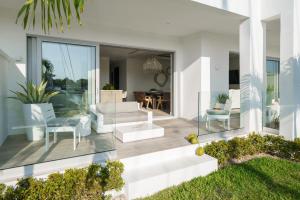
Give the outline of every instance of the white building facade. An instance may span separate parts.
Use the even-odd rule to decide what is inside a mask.
[[[229,88],[229,52],[235,52],[239,54],[240,74],[240,108],[241,126],[245,132],[263,131],[264,125],[264,104],[266,93],[266,82],[267,78],[266,65],[267,57],[277,58],[280,62],[279,88],[280,98],[280,121],[279,134],[290,140],[300,136],[300,98],[299,94],[300,84],[300,37],[300,2],[296,0],[173,0],[158,1],[135,0],[129,1],[87,1],[86,11],[83,17],[83,27],[74,23],[65,33],[59,33],[55,30],[45,37],[57,38],[68,41],[79,41],[165,51],[174,52],[173,87],[173,116],[182,118],[191,119],[198,117],[198,95],[200,91],[200,111],[204,111],[211,106],[211,100],[220,92],[228,92]],[[23,30],[20,24],[15,24],[17,12],[22,2],[5,0],[0,7],[0,22],[1,26],[0,37],[1,62],[0,109],[0,144],[10,135],[18,134],[20,130],[12,128],[23,123],[21,104],[5,98],[10,95],[9,90],[18,90],[17,82],[26,82],[28,78],[28,36],[45,36],[37,25],[36,29]],[[275,20],[279,21],[280,25],[276,27],[278,41],[272,45],[268,45],[268,23]]]

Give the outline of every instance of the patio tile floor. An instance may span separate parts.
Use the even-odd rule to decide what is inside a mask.
[[[184,146],[190,144],[183,138],[192,132],[197,133],[197,122],[180,119],[170,119],[166,120],[162,120],[154,121],[154,123],[165,128],[165,136],[160,138],[150,139],[127,143],[123,143],[113,137],[113,133],[103,134],[99,134],[93,133],[89,136],[82,138],[81,142],[77,145],[77,149],[73,152],[73,139],[71,134],[67,133],[58,133],[58,142],[50,146],[49,151],[45,152],[44,140],[36,142],[31,142],[27,140],[25,135],[12,135],[8,137],[2,146],[0,146],[0,170],[15,167],[32,164],[44,162],[97,153],[113,150],[117,150],[117,159],[163,150]],[[212,127],[219,133],[208,133],[205,129],[205,124],[201,122],[200,131],[200,141],[210,141],[218,139],[224,139],[242,133],[240,129],[226,132],[223,132],[222,123],[217,121],[212,123]],[[232,123],[233,128],[239,126],[239,120],[237,121],[232,120],[231,125]],[[50,141],[53,141],[53,135],[50,133]]]

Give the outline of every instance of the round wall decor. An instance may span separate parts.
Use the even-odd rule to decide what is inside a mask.
[[[164,72],[159,72],[161,73],[156,73],[154,77],[154,79],[155,83],[161,87],[164,87],[168,81],[168,75]]]

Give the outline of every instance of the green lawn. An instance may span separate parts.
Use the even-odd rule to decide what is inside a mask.
[[[232,165],[224,168],[206,177],[199,177],[175,187],[170,188],[144,199],[151,200],[165,200],[169,199],[176,200],[191,200],[195,199],[199,200],[204,199],[206,200],[211,199],[243,199],[241,200],[248,199],[258,200],[269,199],[300,199],[300,163],[293,163],[287,160],[268,158],[259,158],[237,165]]]

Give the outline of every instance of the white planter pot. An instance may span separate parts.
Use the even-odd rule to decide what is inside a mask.
[[[223,110],[225,106],[225,104],[222,104],[217,102],[215,106],[215,109],[219,109]]]
[[[24,120],[26,124],[29,128],[26,128],[26,132],[27,138],[29,141],[38,141],[43,139],[44,137],[44,131],[45,127],[43,127],[45,120],[43,116],[43,110],[45,110],[45,105],[47,105],[46,103],[44,104],[23,104],[23,108]]]

